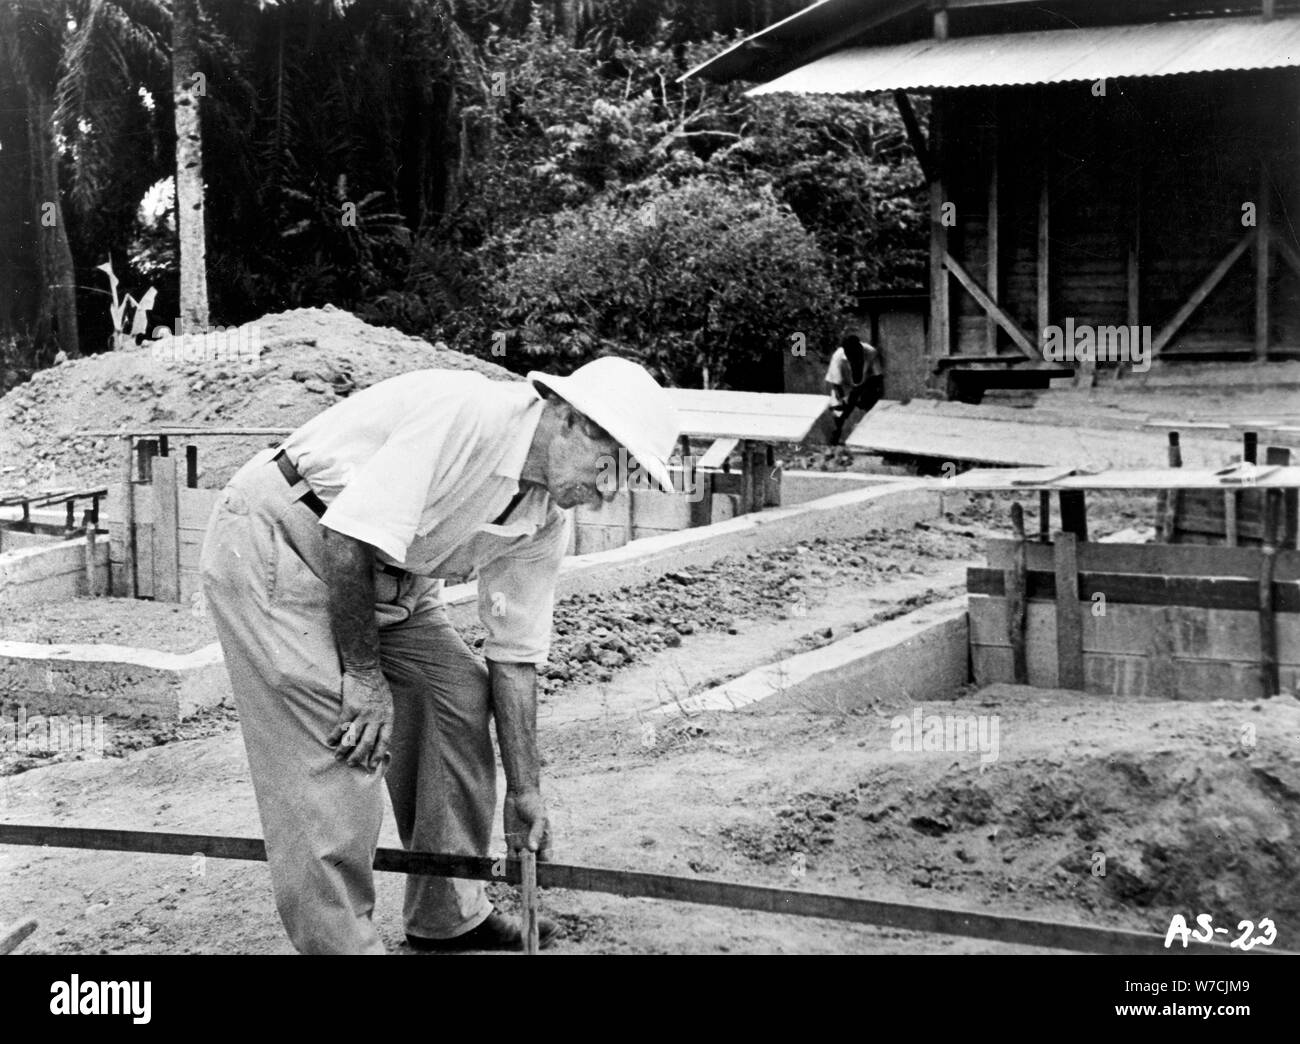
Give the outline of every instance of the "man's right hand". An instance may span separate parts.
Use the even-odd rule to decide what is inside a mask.
[[[551,840],[549,824],[544,802],[539,789],[521,792],[507,791],[503,808],[503,823],[505,838],[511,854],[517,856],[524,848],[536,852],[540,861],[549,861],[551,853]]]
[[[345,670],[342,679],[342,706],[339,720],[327,741],[328,746],[336,747],[335,757],[354,767],[363,767],[372,772],[387,760],[393,724],[393,701],[388,682],[379,668],[359,670]]]

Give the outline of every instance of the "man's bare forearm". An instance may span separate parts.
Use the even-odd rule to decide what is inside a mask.
[[[333,632],[345,671],[357,672],[380,669],[378,628],[375,620],[374,553],[370,545],[323,527],[328,608]]]
[[[540,775],[536,736],[536,669],[532,663],[501,663],[488,660],[492,709],[508,789],[519,794],[540,789]]]

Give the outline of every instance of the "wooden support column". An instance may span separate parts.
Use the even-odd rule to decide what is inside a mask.
[[[1058,687],[1079,690],[1084,688],[1084,672],[1082,614],[1079,600],[1077,542],[1074,533],[1061,530],[1054,534],[1054,554],[1056,601],[1056,622]]]
[[[1000,305],[1000,256],[999,223],[1000,127],[999,108],[995,109],[995,117],[991,148],[991,164],[988,193],[986,287],[989,298],[994,305]],[[986,346],[988,354],[997,355],[997,340],[998,324],[991,314],[986,318]]]
[[[931,160],[934,166],[934,177],[930,183],[930,284],[931,319],[929,339],[932,371],[936,366],[937,361],[951,354],[949,284],[948,270],[945,261],[948,251],[948,233],[943,223],[944,183],[942,172],[942,107],[945,101],[943,92],[936,92],[932,100],[930,134]]]
[[[1298,541],[1298,529],[1300,529],[1300,489],[1274,490],[1279,497],[1277,543],[1280,548],[1296,550]],[[1265,453],[1265,465],[1290,466],[1292,461],[1292,453],[1289,447],[1268,446]]]
[[[1157,498],[1157,516],[1161,539],[1165,543],[1172,543],[1176,540],[1180,509],[1180,496],[1178,490],[1158,491]],[[1168,435],[1168,466],[1175,469],[1182,467],[1180,440],[1180,432],[1170,431]]]
[[[1011,520],[1016,547],[1014,552],[1012,568],[1006,571],[1007,617],[1008,638],[1012,651],[1013,679],[1016,684],[1028,684],[1028,669],[1026,627],[1027,619],[1027,550],[1023,508],[1018,502],[1011,505]]]
[[[92,598],[98,596],[98,586],[96,580],[95,560],[96,556],[96,528],[89,518],[91,512],[87,511],[83,528],[85,543],[85,567],[87,595]]]
[[[1049,187],[1050,169],[1046,158],[1042,163],[1037,222],[1036,282],[1037,288],[1036,297],[1037,343],[1042,345],[1045,328],[1050,324],[1050,222],[1050,206]]]
[[[1139,169],[1134,195],[1131,230],[1127,254],[1126,274],[1127,290],[1126,296],[1127,312],[1127,324],[1131,327],[1140,327],[1141,305],[1141,247],[1143,194],[1142,175]]]
[[[139,465],[139,481],[147,485],[153,481],[153,463],[159,453],[159,442],[154,439],[141,439],[136,444],[136,448]]]
[[[1280,690],[1280,676],[1278,662],[1278,649],[1273,585],[1276,549],[1270,546],[1264,546],[1259,579],[1259,611],[1261,682],[1265,697],[1276,696]]]
[[[1076,537],[1081,543],[1088,540],[1085,493],[1081,490],[1061,490],[1059,497],[1062,529]]]
[[[936,40],[947,40],[949,36],[949,21],[946,0],[931,0],[933,35]]]
[[[782,482],[783,468],[776,458],[774,445],[769,444],[765,446],[766,455],[764,477],[765,477],[763,507],[780,507],[782,500]]]
[[[1255,343],[1254,352],[1256,361],[1265,361],[1268,355],[1270,323],[1269,290],[1271,250],[1271,210],[1272,192],[1267,161],[1261,156],[1258,195],[1256,206],[1255,272]]]
[[[1039,537],[1041,542],[1046,543],[1050,541],[1051,507],[1051,493],[1043,489],[1039,494]]]
[[[158,457],[155,463],[153,477],[154,507],[154,597],[156,601],[180,602],[179,527],[179,512],[177,462],[176,457]]]
[[[122,589],[125,597],[138,598],[138,586],[136,560],[136,531],[135,492],[135,454],[132,435],[122,437],[121,466],[121,479],[123,486],[124,507],[123,516],[124,534],[122,551],[123,557],[123,580]]]

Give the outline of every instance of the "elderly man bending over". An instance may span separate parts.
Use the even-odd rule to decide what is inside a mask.
[[[568,541],[566,509],[614,496],[607,479],[621,449],[669,489],[667,465],[679,428],[667,395],[640,365],[604,357],[563,378],[532,372],[527,382],[492,382],[470,371],[420,371],[388,379],[337,404],[246,464],[225,488],[209,526],[201,559],[204,592],[230,674],[266,842],[277,908],[295,947],[303,953],[383,953],[373,920],[373,863],[387,784],[402,842],[408,849],[482,856],[488,854],[497,787],[489,721],[494,718],[505,776],[504,830],[512,852],[526,847],[546,859],[550,836],[540,782],[536,737],[536,666],[548,658],[556,575]],[[519,923],[494,910],[480,881],[414,876],[407,881],[404,916],[407,943],[418,950],[514,949],[522,945]],[[447,619],[440,586],[477,576],[486,663],[470,651]],[[555,925],[545,921],[541,935],[549,943]]]

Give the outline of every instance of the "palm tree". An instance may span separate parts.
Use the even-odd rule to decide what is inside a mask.
[[[176,137],[176,210],[180,249],[180,316],[185,331],[202,332],[210,324],[207,286],[201,127],[199,99],[207,92],[197,89],[199,9],[198,0],[175,0],[172,29],[172,75]]]
[[[71,357],[79,354],[75,267],[69,242],[58,173],[59,153],[55,117],[55,99],[66,16],[64,4],[41,3],[37,0],[0,0],[0,49],[25,97],[29,162],[30,210],[40,276],[35,335],[39,345],[54,337],[61,350]]]

